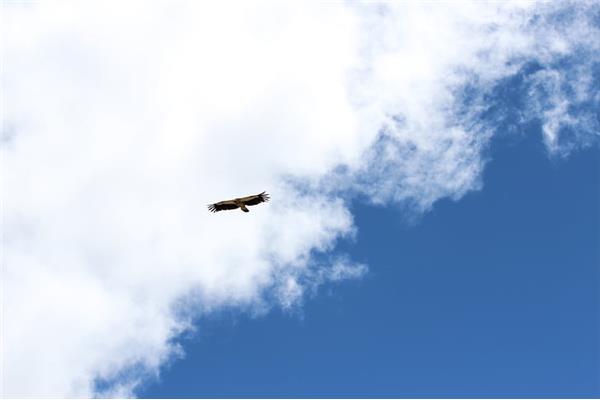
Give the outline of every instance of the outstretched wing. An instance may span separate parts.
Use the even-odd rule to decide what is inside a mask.
[[[259,193],[261,194],[246,197],[238,199],[240,201],[246,205],[249,206],[260,204],[260,203],[269,201],[270,197],[266,192]]]
[[[212,212],[216,212],[224,210],[228,210],[235,209],[239,207],[233,200],[225,200],[227,201],[223,201],[216,203],[208,205],[208,209]]]

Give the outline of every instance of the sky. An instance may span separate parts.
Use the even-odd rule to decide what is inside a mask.
[[[597,397],[600,393],[600,276],[600,152],[600,8],[597,2],[399,2],[395,3],[267,2],[30,2],[2,2],[2,168],[1,393],[7,397]],[[208,213],[207,203],[265,190],[273,197],[269,203],[241,212]]]
[[[341,244],[352,256],[370,265],[370,274],[362,280],[325,287],[305,303],[301,313],[274,312],[261,319],[232,312],[206,318],[203,332],[185,339],[186,357],[165,369],[158,380],[150,382],[138,393],[143,397],[157,398],[172,397],[309,397],[510,398],[597,398],[600,394],[600,312],[599,285],[600,155],[597,150],[582,151],[568,160],[550,161],[535,133],[514,143],[496,143],[484,175],[485,186],[481,191],[470,193],[458,202],[445,200],[415,225],[404,222],[397,208],[356,205],[353,209],[359,230],[356,240]]]

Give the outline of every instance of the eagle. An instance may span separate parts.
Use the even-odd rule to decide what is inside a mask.
[[[255,195],[227,200],[208,205],[208,209],[212,212],[216,212],[224,210],[229,210],[239,208],[244,212],[249,212],[247,206],[253,206],[265,202],[269,201],[270,197],[267,193],[263,191],[262,193]]]

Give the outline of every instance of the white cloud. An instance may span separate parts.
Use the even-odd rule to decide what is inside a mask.
[[[145,374],[152,374],[179,350],[173,339],[190,325],[177,306],[188,301],[193,312],[209,312],[226,306],[269,308],[273,298],[283,307],[291,307],[322,283],[363,276],[367,268],[344,258],[314,258],[333,251],[337,240],[356,232],[346,200],[357,193],[374,202],[408,202],[421,212],[443,197],[457,198],[480,186],[481,154],[495,128],[478,119],[488,106],[480,95],[468,110],[461,111],[463,86],[475,83],[478,93],[489,93],[500,80],[517,72],[528,61],[537,60],[551,77],[557,69],[552,62],[579,49],[597,50],[597,28],[588,22],[555,22],[549,18],[557,12],[550,4],[406,3],[345,5],[329,3],[279,3],[107,2],[4,3],[2,177],[3,260],[2,281],[2,393],[7,396],[92,396],[95,378],[115,382],[104,395],[130,395]],[[244,213],[209,214],[206,203],[268,189],[273,201]],[[574,99],[564,95],[549,108],[530,107],[526,118],[543,117],[547,137],[561,135],[555,124],[568,121],[567,108]],[[577,77],[579,104],[593,99],[590,58]],[[533,79],[547,83],[541,74]]]

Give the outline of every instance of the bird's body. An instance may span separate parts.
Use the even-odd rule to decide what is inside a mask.
[[[253,206],[265,202],[269,201],[270,197],[266,192],[262,192],[262,193],[255,195],[248,196],[240,198],[231,199],[208,205],[208,209],[212,212],[216,212],[224,210],[229,210],[239,208],[244,212],[249,212],[247,206]]]

